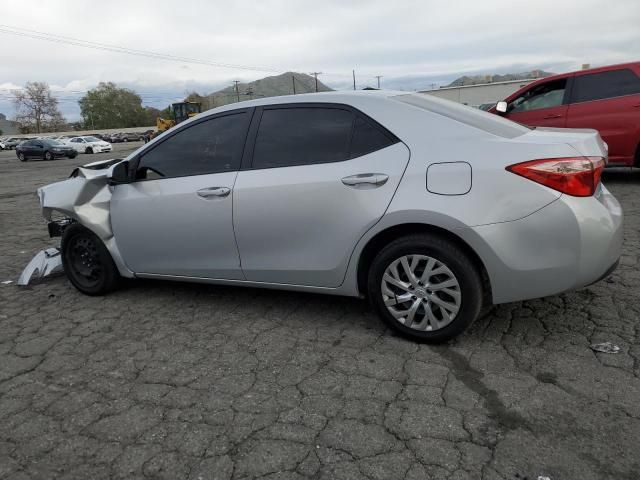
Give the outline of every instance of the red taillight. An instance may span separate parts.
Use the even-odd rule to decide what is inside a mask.
[[[600,181],[605,162],[602,157],[571,157],[567,158],[560,158],[533,160],[509,166],[506,170],[566,194],[579,197],[584,197],[593,195]]]

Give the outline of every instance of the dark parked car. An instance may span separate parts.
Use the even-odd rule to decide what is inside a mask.
[[[25,161],[30,158],[38,158],[48,160],[52,160],[61,157],[74,158],[77,156],[77,152],[71,147],[57,140],[47,139],[35,139],[33,140],[28,140],[19,144],[16,148],[16,152],[17,156],[20,161]]]

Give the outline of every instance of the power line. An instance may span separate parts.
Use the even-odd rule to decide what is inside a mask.
[[[0,24],[0,33],[19,36],[27,37],[50,42],[67,44],[91,49],[100,50],[159,59],[211,66],[222,68],[267,72],[281,73],[283,70],[271,67],[263,66],[255,66],[225,63],[167,54],[145,50],[141,50],[109,44],[100,43],[77,38],[64,36],[33,30],[8,25]]]

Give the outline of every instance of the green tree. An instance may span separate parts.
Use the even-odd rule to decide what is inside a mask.
[[[13,101],[16,112],[16,120],[19,124],[19,130],[29,134],[31,132],[40,133],[48,131],[54,131],[66,123],[61,113],[58,108],[58,102],[56,98],[52,96],[50,89],[47,83],[41,82],[28,82],[23,90],[17,92]]]
[[[130,89],[117,87],[114,82],[101,82],[97,87],[88,91],[86,95],[79,100],[80,107],[85,126],[93,129],[122,128],[145,126],[149,125],[149,116],[143,107],[141,97]]]

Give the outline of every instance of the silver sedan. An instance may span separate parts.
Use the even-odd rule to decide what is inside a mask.
[[[608,154],[597,132],[590,130],[532,129],[475,109],[424,95],[382,91],[374,92],[334,92],[253,100],[209,110],[171,129],[123,159],[78,168],[71,179],[38,189],[51,235],[61,235],[62,264],[71,282],[81,291],[94,296],[115,289],[121,277],[165,279],[294,290],[367,297],[382,319],[397,332],[421,341],[444,341],[462,332],[487,305],[553,295],[595,282],[615,268],[622,244],[622,209],[599,179]],[[65,218],[52,221],[52,211]]]

